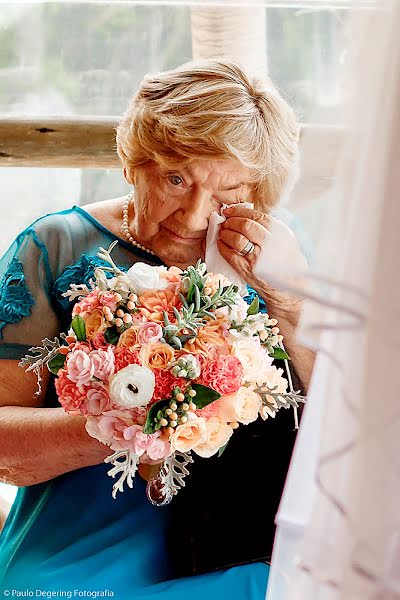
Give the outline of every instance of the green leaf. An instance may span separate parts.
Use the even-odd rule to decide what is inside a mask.
[[[201,409],[210,404],[222,396],[220,393],[207,386],[199,384],[192,384],[192,389],[196,391],[196,396],[192,399],[198,409]]]
[[[157,416],[160,410],[162,412],[168,405],[170,401],[169,399],[162,399],[151,406],[148,412],[147,417],[145,424],[143,428],[143,433],[148,434],[152,434],[160,428],[157,428],[158,422]]]
[[[64,366],[66,360],[66,356],[62,354],[57,354],[49,361],[47,365],[49,370],[54,374],[57,375],[59,370]]]
[[[257,314],[259,311],[259,300],[257,296],[255,296],[253,300],[249,306],[247,310],[247,314],[248,316]]]
[[[73,319],[71,325],[72,328],[75,333],[76,336],[78,341],[86,341],[86,328],[85,323],[83,319],[80,315],[76,315]]]
[[[108,328],[107,328],[104,334],[104,337],[108,344],[117,345],[119,339],[121,334],[118,331],[117,327],[113,326]]]
[[[229,442],[229,439],[228,442],[226,442],[223,446],[219,448],[218,453],[218,457],[221,457],[227,446]]]
[[[273,354],[269,355],[274,359],[285,360],[291,360],[288,354],[283,350],[279,347],[276,347],[274,350]]]

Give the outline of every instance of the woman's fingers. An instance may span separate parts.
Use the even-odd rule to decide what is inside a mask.
[[[261,246],[268,232],[266,226],[259,222],[247,218],[239,217],[229,217],[225,222],[221,224],[220,230],[221,234],[225,231],[234,231],[243,236],[255,244],[259,245]]]

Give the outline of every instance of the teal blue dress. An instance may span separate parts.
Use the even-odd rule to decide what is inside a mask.
[[[63,474],[47,482],[20,488],[0,536],[0,596],[7,590],[17,590],[12,597],[113,597],[119,600],[196,600],[229,598],[233,600],[265,600],[269,566],[263,563],[254,563],[208,574],[179,579],[171,579],[172,568],[166,546],[166,533],[170,520],[170,507],[154,507],[146,499],[144,481],[136,476],[134,486],[112,500],[111,491],[113,480],[106,475],[110,466],[103,463]],[[100,246],[106,247],[117,238],[119,243],[113,252],[114,262],[127,268],[137,260],[160,265],[159,260],[135,248],[108,230],[80,207],[42,217],[20,234],[0,262],[0,359],[20,359],[32,345],[39,344],[44,337],[53,338],[68,325],[72,308],[62,294],[73,283],[88,282],[99,260],[94,257]],[[50,384],[45,403],[46,408],[60,406]]]

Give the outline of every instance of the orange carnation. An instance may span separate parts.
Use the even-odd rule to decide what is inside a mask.
[[[140,314],[144,316],[149,320],[163,325],[163,311],[167,312],[172,323],[176,321],[173,311],[173,307],[180,309],[182,305],[181,301],[178,295],[169,289],[163,290],[149,290],[140,295],[139,298],[140,305],[138,307]]]

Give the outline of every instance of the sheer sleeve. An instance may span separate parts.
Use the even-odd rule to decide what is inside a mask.
[[[22,232],[16,239],[0,261],[0,359],[20,359],[32,345],[39,345],[44,337],[54,338],[59,332],[60,322],[52,304],[51,293],[53,282],[53,276],[47,247],[36,227],[32,226]]]

